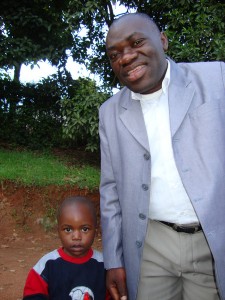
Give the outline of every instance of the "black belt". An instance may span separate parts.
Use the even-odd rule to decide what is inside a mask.
[[[174,230],[178,232],[188,233],[192,234],[197,232],[201,230],[202,230],[202,228],[200,224],[199,224],[195,226],[191,226],[187,227],[189,226],[177,225],[177,224],[164,221],[159,221],[162,223],[170,227]]]

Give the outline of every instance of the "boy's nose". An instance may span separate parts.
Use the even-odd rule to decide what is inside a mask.
[[[81,232],[79,230],[75,230],[73,233],[72,238],[74,240],[80,240],[81,238]]]

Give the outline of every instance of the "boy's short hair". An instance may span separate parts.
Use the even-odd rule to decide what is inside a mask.
[[[89,208],[94,220],[96,226],[97,224],[97,220],[96,209],[94,203],[88,197],[82,196],[71,196],[66,198],[65,198],[58,208],[56,217],[58,221],[64,207],[75,204],[80,204],[85,205]]]

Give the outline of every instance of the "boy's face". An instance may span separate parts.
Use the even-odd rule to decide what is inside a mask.
[[[91,209],[87,205],[79,203],[67,205],[63,208],[58,220],[58,231],[59,237],[62,243],[65,253],[73,257],[79,258],[85,256],[92,245],[95,237],[96,227],[95,221]]]

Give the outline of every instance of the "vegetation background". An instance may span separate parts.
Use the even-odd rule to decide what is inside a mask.
[[[126,12],[144,12],[150,15],[169,38],[169,49],[167,54],[173,59],[179,62],[185,62],[225,60],[225,5],[223,0],[148,0],[126,0],[122,1],[96,0],[34,0],[9,0],[0,2],[0,181],[0,295],[1,299],[14,300],[21,299],[23,285],[28,271],[41,255],[59,245],[55,229],[54,213],[58,204],[66,195],[81,194],[89,195],[95,203],[99,214],[99,196],[98,191],[100,158],[99,160],[98,107],[113,94],[113,88],[121,87],[111,70],[106,56],[104,42],[107,30],[117,16],[114,9],[123,6]],[[34,83],[24,83],[20,81],[21,65],[36,66],[41,61],[48,62],[57,68],[57,73]],[[83,64],[91,73],[100,76],[98,81],[83,77],[74,80],[65,67],[69,57],[79,64]],[[101,230],[100,226],[95,246],[101,250]],[[10,69],[14,72],[12,78],[7,74]]]
[[[150,15],[168,36],[169,40],[169,46],[168,55],[177,61],[201,61],[224,60],[225,38],[225,5],[223,0],[187,0],[175,1],[153,0],[149,1],[131,0],[119,1],[99,0],[95,1],[85,0],[46,0],[24,1],[9,0],[0,2],[0,141],[25,146],[31,149],[43,149],[55,147],[79,147],[91,151],[98,151],[99,147],[98,132],[98,108],[112,93],[114,87],[120,88],[120,84],[112,73],[105,51],[104,41],[107,30],[116,17],[114,8],[122,5],[128,11],[135,11],[144,12]],[[41,60],[47,61],[58,69],[57,73],[36,83],[30,83],[24,84],[20,82],[20,72],[22,64],[34,66]],[[99,75],[100,81],[96,82],[88,78],[73,79],[65,67],[69,57],[79,64],[84,64],[91,73]],[[5,72],[10,69],[14,71],[14,75],[11,79]]]

